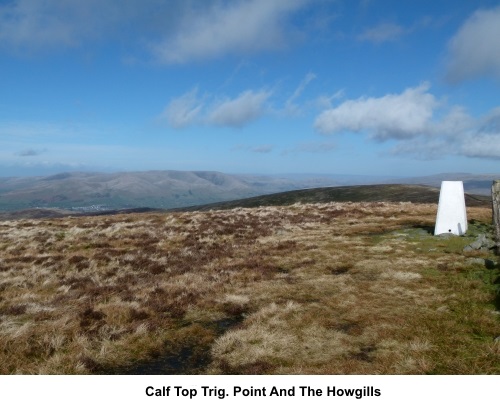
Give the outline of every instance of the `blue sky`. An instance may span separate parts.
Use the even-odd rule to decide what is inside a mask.
[[[500,2],[483,0],[273,0],[85,0],[0,0],[0,176],[42,175],[64,171],[179,170],[216,170],[228,173],[326,173],[412,176],[446,172],[500,173]]]

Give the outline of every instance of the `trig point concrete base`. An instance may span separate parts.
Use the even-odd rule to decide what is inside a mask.
[[[463,181],[442,181],[441,186],[438,209],[434,234],[436,235],[445,234],[463,235],[467,230],[467,221],[465,201],[463,185]]]

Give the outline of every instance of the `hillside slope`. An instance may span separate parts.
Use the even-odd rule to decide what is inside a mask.
[[[295,190],[330,187],[347,187],[366,184],[409,184],[439,187],[442,180],[463,180],[465,192],[473,194],[490,195],[491,183],[492,179],[500,177],[495,175],[445,174],[416,178],[397,179],[384,177],[334,174],[292,174],[270,175],[230,174],[212,171],[184,171],[166,170],[159,171],[103,173],[75,172],[35,177],[0,177],[0,211],[17,211],[23,209],[41,209],[54,208],[79,212],[118,210],[129,208],[146,207],[165,209],[215,203]],[[347,198],[361,201],[370,197],[370,190],[366,196],[351,196]],[[325,198],[330,201],[330,197],[317,193],[310,201],[320,198]],[[401,192],[396,190],[395,199]]]
[[[70,209],[74,211],[98,211],[104,209],[117,209],[143,207],[171,208],[229,200],[309,187],[332,186],[344,184],[329,177],[307,176],[303,178],[289,178],[281,176],[233,175],[212,171],[180,171],[169,170],[163,171],[104,173],[85,173],[81,172],[63,173],[45,177],[11,178],[0,178],[0,211],[40,208],[49,208]]]
[[[436,216],[436,204],[372,202],[354,203],[334,202],[202,212],[148,213],[107,216],[88,216],[0,222],[0,374],[142,374],[146,375],[199,374],[219,375],[290,374],[500,374],[498,298],[493,282],[500,276],[492,251],[463,251],[480,235],[491,234],[491,208],[474,207],[468,208],[470,226],[465,237],[437,238],[430,232]]]
[[[252,194],[250,185],[231,176],[216,172],[149,171],[151,172],[101,173],[66,173],[45,177],[0,179],[0,209],[47,207],[70,208],[77,206],[103,205],[114,209],[121,208],[143,206],[168,207],[217,201],[225,198],[244,197]]]
[[[248,208],[272,206],[284,206],[299,203],[355,202],[404,202],[437,204],[439,197],[439,189],[433,187],[417,185],[389,184],[376,185],[328,187],[298,190],[262,195],[255,197],[201,205],[196,205],[170,209],[165,211],[178,212],[220,210],[239,208]],[[156,211],[160,212],[166,210],[150,208],[134,208],[114,210],[105,210],[85,212],[84,213],[58,209],[42,209],[38,208],[0,213],[0,220],[5,220],[47,218],[61,218],[67,216],[111,215],[126,213],[151,212]],[[488,207],[492,204],[490,197],[479,195],[466,194],[465,198],[467,207]]]
[[[418,185],[396,184],[384,184],[380,185],[373,185],[330,187],[290,191],[232,201],[175,209],[171,211],[202,211],[239,208],[250,208],[264,206],[274,206],[289,205],[297,203],[355,202],[401,202],[424,203],[438,203],[440,190],[434,187]],[[466,206],[488,206],[492,203],[490,197],[479,195],[473,195],[465,193]]]

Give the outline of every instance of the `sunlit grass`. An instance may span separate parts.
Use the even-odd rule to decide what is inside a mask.
[[[0,222],[0,374],[22,373],[67,374],[134,372],[136,365],[164,358],[183,359],[164,372],[258,374],[476,373],[500,373],[500,350],[494,338],[500,335],[497,290],[498,267],[488,269],[472,258],[494,258],[487,252],[464,253],[462,248],[491,227],[491,209],[469,207],[470,230],[465,237],[438,238],[431,235],[437,206],[428,204],[390,203],[328,203],[205,212],[165,214],[143,214]]]

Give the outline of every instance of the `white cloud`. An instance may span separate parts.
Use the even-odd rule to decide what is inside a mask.
[[[14,0],[0,3],[0,47],[11,49],[19,53],[77,47],[93,41],[121,40],[125,45],[146,46],[156,60],[163,63],[180,63],[223,56],[227,54],[242,54],[277,49],[289,45],[298,29],[293,26],[290,17],[313,0],[236,0],[232,1],[220,0],[191,1],[179,0],[119,0]]]
[[[332,108],[332,102],[335,100],[343,98],[345,94],[345,92],[343,89],[339,90],[333,94],[329,95],[322,95],[316,98],[315,102],[316,106],[320,109],[328,109]]]
[[[151,9],[155,2],[147,1],[141,3],[131,0],[125,0],[118,2],[111,0],[68,0],[64,1],[56,0],[16,0],[0,5],[0,44],[17,50],[22,49],[42,49],[56,47],[73,47],[81,44],[82,42],[108,36],[126,24],[130,33],[139,20],[144,20],[147,14],[142,12]]]
[[[481,135],[466,139],[463,143],[461,147],[460,153],[468,157],[486,158],[493,159],[500,159],[500,133],[495,134],[481,134]]]
[[[285,109],[290,113],[296,113],[299,109],[295,102],[301,95],[307,86],[311,81],[315,80],[317,76],[313,73],[309,72],[304,78],[299,85],[288,99],[285,104]]]
[[[346,92],[342,89],[343,90],[339,90],[333,94],[328,95],[324,95],[317,97],[315,101],[316,107],[320,109],[320,110],[324,109],[328,109],[332,108],[332,103],[334,100],[338,100],[344,97],[345,93]]]
[[[161,116],[162,119],[166,119],[170,126],[177,128],[182,128],[194,124],[199,120],[200,113],[203,107],[203,103],[197,98],[197,89],[193,89],[187,93],[171,101]]]
[[[233,147],[231,150],[236,151],[248,151],[256,153],[269,153],[273,151],[274,147],[274,145],[270,144],[266,144],[255,146],[244,145],[240,144]]]
[[[304,153],[326,153],[331,151],[337,148],[336,144],[332,142],[308,142],[306,143],[302,143],[292,148],[284,149],[281,154],[284,156],[291,154]]]
[[[478,120],[476,125],[477,129],[473,135],[465,137],[461,145],[461,154],[471,157],[487,158],[500,159],[500,106],[491,111],[484,117]]]
[[[24,149],[18,153],[18,156],[28,157],[37,156],[41,154],[47,150],[45,150],[41,149],[28,148]]]
[[[483,117],[474,118],[467,114],[463,108],[455,106],[439,121],[432,124],[429,128],[429,133],[399,143],[392,150],[392,154],[406,154],[422,159],[432,159],[441,158],[446,155],[459,155],[469,157],[492,159],[500,159],[500,108],[494,109]]]
[[[484,133],[495,134],[500,134],[500,107],[497,107],[489,112],[480,122],[480,132]]]
[[[374,43],[379,43],[397,40],[399,38],[406,33],[405,29],[401,26],[397,24],[393,23],[382,23],[372,28],[366,29],[363,33],[358,36],[358,39],[362,41],[368,41]]]
[[[369,132],[375,138],[381,140],[392,138],[399,139],[410,138],[427,132],[432,118],[434,109],[439,105],[433,95],[428,92],[429,84],[423,84],[414,88],[409,88],[400,94],[391,94],[378,98],[369,98],[363,97],[356,100],[348,100],[336,107],[326,110],[317,117],[314,125],[317,131],[324,134],[335,133],[346,131],[353,132]]]
[[[443,158],[443,156],[457,153],[457,144],[451,142],[446,137],[442,138],[430,139],[426,137],[421,137],[414,139],[406,140],[395,145],[390,151],[390,155],[404,155],[412,157],[419,160],[434,160]]]
[[[171,127],[176,128],[182,128],[192,125],[201,124],[226,127],[241,127],[257,119],[266,112],[266,102],[272,94],[270,91],[262,90],[257,91],[249,90],[243,92],[235,98],[225,98],[221,100],[216,100],[213,96],[207,95],[201,100],[197,94],[197,89],[193,89],[187,93],[171,101],[160,116],[159,120],[166,120]]]
[[[273,149],[273,145],[267,144],[263,145],[261,145],[251,148],[251,151],[257,153],[270,153]]]
[[[439,134],[452,136],[459,134],[466,135],[478,125],[477,120],[470,116],[464,108],[460,106],[452,106],[442,118],[433,122],[433,123],[429,125],[429,130],[428,134]]]
[[[315,142],[311,142],[309,143],[305,143],[298,145],[295,149],[295,151],[303,152],[316,153],[321,153],[328,152],[337,148],[337,144],[330,142],[320,142],[322,143]]]
[[[449,54],[449,60],[447,73],[448,77],[451,81],[456,82],[484,75],[489,75],[500,79],[500,49],[499,45],[500,31],[500,7],[487,10],[478,10],[463,24],[455,35],[450,41],[448,46]]]
[[[211,7],[198,12],[193,11],[181,17],[182,21],[180,29],[173,35],[168,35],[164,41],[152,47],[153,51],[161,62],[168,63],[182,63],[193,60],[212,58],[231,53],[239,54],[280,48],[288,43],[289,37],[287,33],[287,18],[306,4],[309,0],[253,0],[241,1],[227,2],[214,2]]]
[[[271,92],[262,90],[256,92],[249,90],[242,93],[237,97],[233,99],[227,99],[213,106],[207,117],[207,122],[210,124],[220,126],[241,127],[261,116],[265,110],[264,105],[267,100],[271,96]]]
[[[324,134],[334,134],[346,132],[363,133],[378,141],[391,141],[395,142],[389,152],[394,155],[407,155],[424,160],[441,158],[447,155],[457,155],[493,159],[500,159],[500,107],[495,108],[482,117],[474,118],[461,106],[448,106],[442,102],[438,102],[435,96],[429,92],[429,84],[424,84],[417,87],[407,89],[400,94],[391,94],[378,98],[362,98],[346,101],[336,107],[327,109],[316,118],[315,125],[317,131]]]
[[[43,2],[27,0],[19,0],[0,6],[0,44],[13,46],[34,45],[52,45],[56,43],[64,45],[72,45],[75,41],[74,34],[74,30],[68,22],[60,18],[57,12],[59,8],[57,2],[51,1]]]

